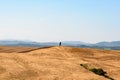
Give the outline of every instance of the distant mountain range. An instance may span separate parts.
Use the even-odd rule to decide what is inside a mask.
[[[110,42],[102,42],[96,43],[96,45],[103,46],[107,46],[110,47],[108,46],[112,47],[116,46],[120,46],[120,41],[114,41]]]
[[[120,50],[120,41],[105,42],[101,42],[93,44],[89,43],[87,43],[79,41],[63,41],[62,44],[64,46],[71,46],[75,47],[90,48],[96,48],[105,49],[109,49]],[[59,42],[39,42],[29,41],[25,40],[27,41],[15,40],[0,40],[0,46],[26,46],[37,47],[41,47],[54,46],[58,46],[59,44]]]
[[[41,47],[50,46],[54,46],[58,44],[57,42],[41,42],[29,41],[15,40],[0,40],[0,46],[26,46],[37,47]]]

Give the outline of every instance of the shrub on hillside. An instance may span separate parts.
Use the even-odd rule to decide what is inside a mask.
[[[103,76],[105,76],[106,72],[104,71],[102,71],[104,70],[100,68],[96,69],[98,68],[93,68],[89,70],[93,72],[96,74]]]

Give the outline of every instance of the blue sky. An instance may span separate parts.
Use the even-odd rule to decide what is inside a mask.
[[[0,39],[8,39],[27,40],[40,41],[38,42],[45,41],[80,41],[89,42],[108,41],[113,41],[120,40],[120,0],[0,0]]]

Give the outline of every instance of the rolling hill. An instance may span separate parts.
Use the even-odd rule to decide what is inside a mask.
[[[94,68],[100,68],[104,70],[107,74],[106,75],[110,77],[114,80],[120,80],[120,73],[119,75],[120,69],[120,51],[118,50],[101,50],[97,49],[81,48],[66,47],[62,46],[61,47],[55,46],[57,47],[36,48],[31,48],[33,49],[19,47],[19,50],[17,51],[18,48],[13,48],[4,47],[4,51],[3,49],[2,51],[0,47],[0,80],[110,80],[109,78],[102,76],[96,74],[87,69],[89,68],[91,69]],[[85,66],[80,66],[83,65]],[[12,48],[12,52],[11,51]],[[10,54],[9,52],[10,50]]]

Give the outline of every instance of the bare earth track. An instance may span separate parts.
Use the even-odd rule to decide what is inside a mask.
[[[0,47],[0,80],[110,80],[102,76],[97,75],[82,67],[80,64],[84,64],[90,67],[97,68],[102,68],[105,72],[106,70],[107,74],[115,80],[120,80],[120,51],[118,50],[102,50],[96,49],[80,48],[64,47],[60,46],[62,47],[55,47],[41,48],[23,47]]]

